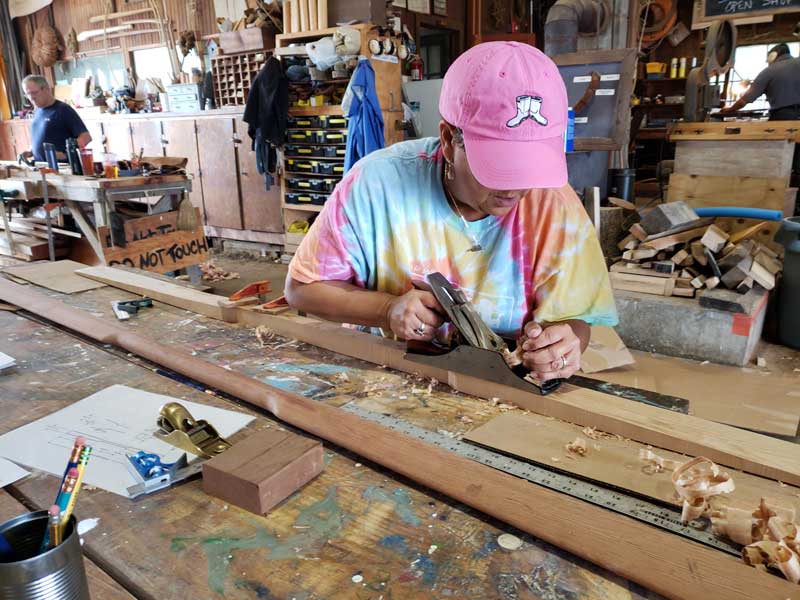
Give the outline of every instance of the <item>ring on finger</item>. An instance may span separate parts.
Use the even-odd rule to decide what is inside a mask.
[[[561,358],[561,369],[563,370],[567,365],[567,361],[566,357],[562,355]]]
[[[421,323],[419,327],[414,330],[414,333],[419,336],[423,336],[425,332],[425,324]]]

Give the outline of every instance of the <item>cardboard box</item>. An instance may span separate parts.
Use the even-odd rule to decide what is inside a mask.
[[[258,27],[252,27],[234,31],[220,33],[219,43],[225,54],[230,54],[251,51],[270,49],[275,48],[275,34],[266,28]]]
[[[207,461],[203,466],[203,487],[205,492],[256,514],[263,515],[321,473],[324,468],[323,447],[320,442],[286,431],[267,429],[251,435],[224,452]]]

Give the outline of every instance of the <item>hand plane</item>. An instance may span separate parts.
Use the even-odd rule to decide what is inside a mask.
[[[453,285],[439,272],[428,275],[427,279],[432,292],[450,320],[456,328],[455,347],[446,347],[434,342],[408,342],[405,358],[411,361],[456,372],[541,395],[546,395],[559,387],[564,379],[556,379],[536,384],[528,376],[528,371],[521,364],[511,367],[506,360],[511,353],[505,340],[491,330],[485,323],[463,293]]]

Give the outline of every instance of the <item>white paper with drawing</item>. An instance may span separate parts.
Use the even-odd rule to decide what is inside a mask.
[[[158,454],[164,462],[172,462],[181,455],[182,451],[154,437],[153,433],[157,430],[156,421],[161,405],[176,400],[186,407],[195,419],[205,419],[215,426],[223,437],[230,436],[253,420],[253,416],[151,393],[119,385],[114,385],[32,423],[0,436],[0,455],[23,465],[49,472],[60,477],[63,472],[76,436],[83,435],[92,447],[92,455],[85,472],[84,483],[128,497],[127,488],[137,483],[127,468],[126,454],[133,454],[141,450]]]

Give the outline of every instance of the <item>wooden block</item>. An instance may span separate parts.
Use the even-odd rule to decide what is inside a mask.
[[[631,235],[640,241],[644,241],[648,237],[648,233],[644,229],[639,223],[635,223],[635,224],[631,226],[629,230]]]
[[[750,269],[753,263],[752,257],[748,256],[743,259],[735,266],[722,275],[721,280],[724,285],[730,289],[735,289],[750,273]]]
[[[754,256],[754,261],[760,265],[773,275],[776,274],[782,270],[782,262],[776,258],[771,256],[764,252],[759,250]]]
[[[674,264],[683,266],[687,264],[687,261],[692,257],[685,251],[687,250],[682,249],[674,255],[671,260]]]
[[[733,250],[725,255],[716,262],[721,272],[725,272],[729,269],[734,267],[750,254],[747,246],[743,244],[735,246]]]
[[[683,288],[676,286],[670,295],[675,296],[693,298],[695,295],[695,289],[691,287]]]
[[[623,273],[635,275],[642,275],[646,276],[667,278],[672,277],[671,273],[659,272],[654,269],[646,268],[642,264],[633,263],[629,265],[625,263],[619,262],[611,266],[609,270],[614,273]],[[674,263],[668,263],[674,267]]]
[[[702,266],[706,266],[708,262],[704,252],[704,247],[700,241],[691,242],[690,247],[691,254],[695,261]]]
[[[740,283],[736,287],[736,292],[741,293],[739,294],[744,294],[751,290],[754,284],[754,281],[752,277],[748,276]]]
[[[719,284],[720,283],[720,279],[718,277],[714,276],[706,279],[705,283],[705,287],[708,289],[712,289],[716,288]]]
[[[669,230],[692,222],[699,218],[695,211],[683,201],[674,202],[657,205],[643,216],[640,224],[648,234],[655,234]]]
[[[714,225],[710,225],[700,240],[702,244],[714,253],[716,253],[723,249],[729,237],[728,234]]]
[[[636,239],[631,233],[624,238],[616,245],[619,250],[628,250],[633,249],[628,247],[630,243],[637,244],[637,240]]]
[[[693,288],[699,289],[703,287],[706,281],[706,277],[702,275],[698,275],[698,276],[693,279],[692,279],[690,283]]]
[[[678,233],[666,236],[655,238],[649,238],[643,245],[650,248],[654,248],[658,250],[663,250],[681,243],[685,243],[700,237],[705,233],[705,227],[697,227]]]
[[[715,258],[713,254],[709,249],[704,247],[704,253],[707,259],[708,266],[710,266],[714,276],[721,279],[722,274]]]
[[[653,263],[653,269],[659,273],[670,274],[674,273],[675,267],[675,262],[671,261],[657,261]]]
[[[612,285],[614,289],[645,293],[664,296],[671,296],[675,287],[675,281],[671,278],[613,272],[609,274]]]
[[[256,433],[237,443],[231,448],[207,461],[203,466],[203,489],[207,493],[256,514],[263,515],[322,472],[324,468],[323,446],[320,442],[290,432],[268,429]]]
[[[763,266],[757,262],[753,261],[749,271],[749,277],[767,290],[772,290],[775,286],[775,276]]]
[[[743,295],[739,294],[734,291],[720,288],[716,289],[709,289],[702,292],[699,297],[699,303],[702,307],[734,313],[750,315],[753,314],[761,303],[766,292],[759,287],[755,287]]]
[[[647,248],[638,248],[630,251],[633,260],[640,260],[654,257],[657,253],[657,251],[653,249]]]
[[[612,204],[621,208],[634,211],[636,210],[635,204],[623,199],[611,196],[606,199]]]

